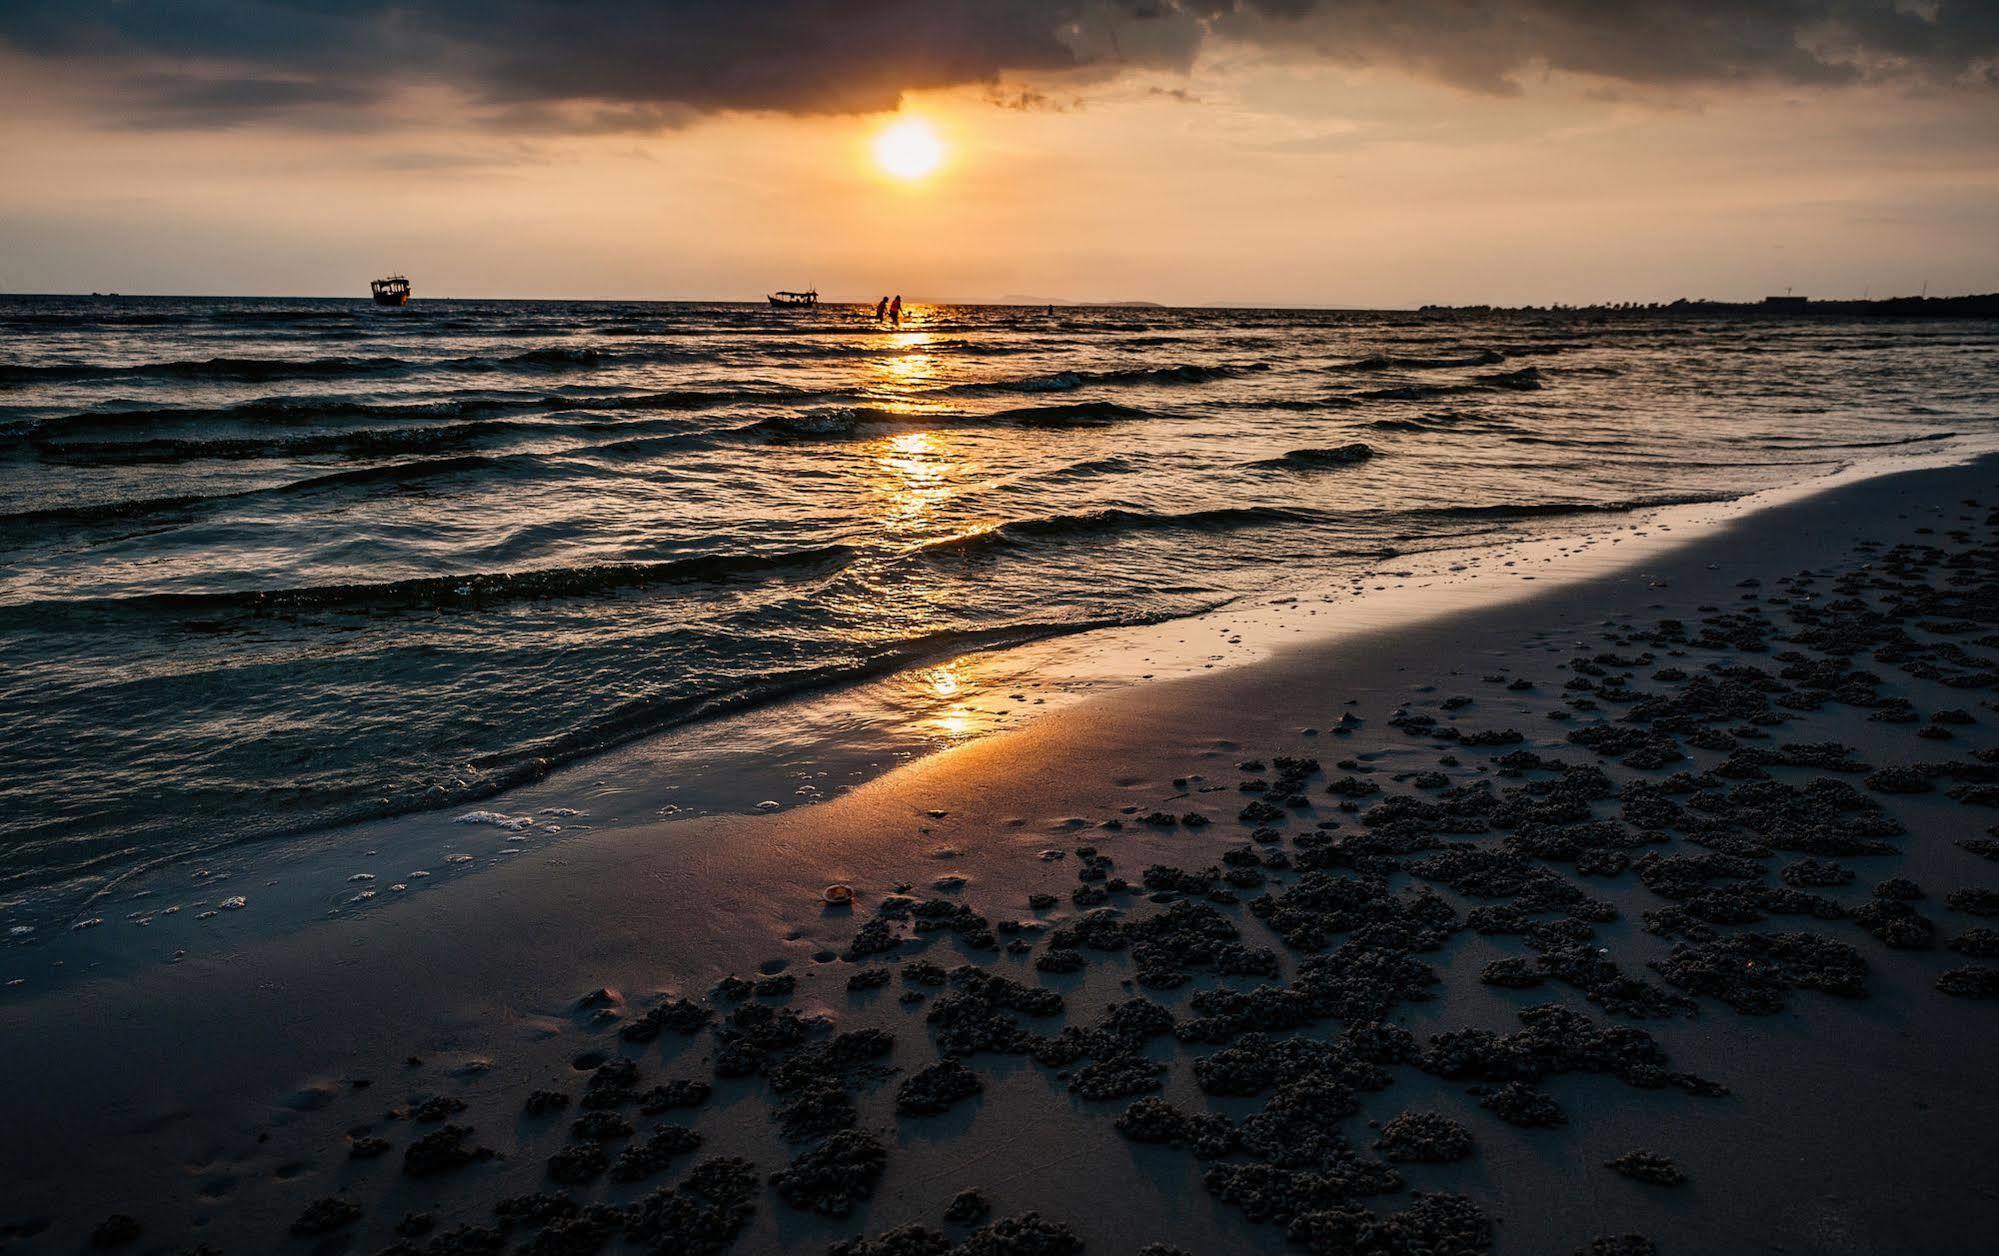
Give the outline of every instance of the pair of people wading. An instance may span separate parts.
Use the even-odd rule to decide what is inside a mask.
[[[892,299],[886,295],[878,301],[875,316],[878,322],[886,320],[891,322],[896,326],[900,326],[902,305],[902,299],[898,293]]]

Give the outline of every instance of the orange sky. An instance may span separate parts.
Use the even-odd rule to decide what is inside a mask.
[[[352,110],[339,103],[224,120],[143,116],[118,90],[137,72],[116,62],[79,77],[63,57],[0,46],[0,290],[351,295],[387,269],[409,271],[422,295],[753,299],[766,290],[816,285],[829,299],[870,299],[890,290],[925,300],[1098,300],[1354,306],[1758,296],[1791,288],[1814,296],[1999,290],[1999,90],[1984,82],[1636,82],[1539,66],[1497,91],[1405,65],[1369,64],[1211,37],[1185,65],[1031,72],[903,92],[898,113],[699,108],[604,122],[602,102],[557,102],[530,122],[450,83],[408,78]],[[926,119],[946,147],[943,166],[913,181],[884,173],[869,145],[897,117]]]

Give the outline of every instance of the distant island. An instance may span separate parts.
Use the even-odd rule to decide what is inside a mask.
[[[1803,296],[1769,296],[1755,302],[1681,298],[1670,302],[1626,302],[1589,305],[1552,304],[1547,306],[1423,305],[1418,312],[1446,314],[1545,313],[1615,315],[1681,314],[1820,316],[1859,316],[1912,318],[1999,318],[1999,293],[1947,297],[1908,296],[1878,299],[1813,300]]]

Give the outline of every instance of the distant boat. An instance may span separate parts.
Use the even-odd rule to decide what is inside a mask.
[[[372,281],[371,290],[375,303],[385,306],[401,306],[408,303],[411,293],[411,285],[409,280],[401,275],[392,275],[388,277]]]
[[[780,291],[767,295],[770,306],[782,308],[807,308],[816,306],[818,298],[816,290],[803,291],[805,292]]]

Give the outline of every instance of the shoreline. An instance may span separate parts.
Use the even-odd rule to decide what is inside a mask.
[[[392,884],[398,893],[428,889],[528,851],[530,838],[569,841],[597,830],[715,815],[769,813],[822,802],[896,768],[1122,688],[1255,664],[1284,649],[1326,647],[1358,632],[1501,605],[1552,584],[1591,580],[1671,551],[1763,510],[1880,476],[1974,459],[1993,443],[1959,436],[1933,449],[1929,440],[1897,444],[1833,471],[1734,498],[1670,503],[1633,510],[1559,513],[1542,528],[1494,534],[1485,544],[1401,551],[1294,590],[1243,594],[1210,611],[1153,622],[1083,629],[899,663],[875,676],[854,677],[614,742],[529,780],[448,803],[160,855],[117,870],[99,885],[85,868],[62,880],[15,889],[0,926],[27,930],[0,940],[0,965],[14,947],[44,948],[81,929],[168,926],[177,950],[207,940],[187,925],[239,890],[276,909],[244,916],[284,931],[374,904]],[[349,884],[335,868],[384,860],[408,862],[416,879],[389,873]],[[114,972],[137,966],[129,948],[92,933],[82,950],[107,952]],[[513,821],[491,833],[454,825],[465,814]],[[24,976],[19,963],[0,982]]]
[[[843,728],[836,748],[829,733],[821,751],[839,759],[850,781],[915,755],[958,744],[1007,725],[1010,713],[970,708],[958,689],[932,695],[906,693],[908,678],[981,660],[1013,686],[1044,690],[1032,700],[1039,706],[1056,689],[1038,678],[1051,663],[1070,692],[1132,684],[1223,660],[1231,667],[1260,656],[1270,643],[1194,658],[1163,644],[1216,623],[1246,622],[1243,629],[1271,640],[1289,630],[1274,621],[1282,608],[1301,602],[1333,604],[1378,579],[1376,594],[1451,572],[1477,572],[1490,556],[1525,546],[1540,555],[1642,529],[1647,520],[1670,518],[1712,504],[1730,512],[1839,479],[1866,465],[1863,461],[1793,484],[1736,496],[1676,498],[1612,508],[1576,506],[1523,514],[1512,527],[1425,548],[1387,548],[1374,555],[1352,555],[1349,569],[1315,573],[1309,587],[1288,596],[1266,590],[1232,595],[1204,611],[1122,622],[1003,626],[963,633],[964,641],[822,677],[780,680],[764,691],[717,695],[698,701],[694,714],[612,735],[551,763],[513,751],[490,783],[446,800],[384,800],[349,817],[234,835],[208,847],[174,850],[119,864],[121,851],[0,888],[0,928],[25,924],[40,935],[93,918],[90,909],[159,872],[189,863],[284,863],[286,850],[307,850],[325,836],[386,831],[448,813],[477,812],[508,799],[549,797],[607,765],[645,758],[653,748],[741,731],[765,741],[747,758],[767,758],[788,748],[786,736],[772,731],[791,717],[823,724],[825,711],[864,710],[867,735],[856,753],[853,725]],[[1909,447],[1962,438],[1951,432],[1886,443],[1910,461],[1924,458]],[[1163,648],[1165,659],[1143,674],[1131,659]],[[1944,456],[1969,457],[1978,441],[1966,441]],[[726,807],[743,811],[732,789]],[[148,893],[173,893],[154,881]]]
[[[264,933],[253,914],[269,896],[255,886],[251,909],[216,918],[218,947],[175,964],[103,962],[97,978],[0,996],[0,1029],[43,1090],[14,1098],[13,1120],[38,1132],[0,1166],[62,1223],[45,1232],[48,1251],[70,1248],[98,1214],[116,1210],[154,1218],[159,1234],[277,1235],[312,1198],[385,1192],[360,1230],[386,1244],[391,1210],[415,1195],[390,1166],[344,1163],[334,1134],[406,1090],[462,1095],[508,1159],[471,1187],[454,1186],[452,1209],[537,1187],[535,1168],[558,1143],[518,1119],[518,1093],[581,1078],[567,1061],[604,1036],[572,1002],[591,989],[618,991],[616,1006],[636,1015],[654,991],[698,997],[718,978],[782,962],[798,982],[790,1006],[897,1026],[897,1061],[910,1073],[928,1059],[920,1018],[900,1014],[886,997],[856,1009],[837,955],[891,886],[916,882],[921,892],[946,894],[991,913],[1019,912],[1027,891],[1066,892],[1077,860],[1040,852],[1099,841],[1134,878],[1149,862],[1199,867],[1240,838],[1235,760],[1353,752],[1375,768],[1428,769],[1437,751],[1414,732],[1386,727],[1393,707],[1476,693],[1466,720],[1480,726],[1514,723],[1531,750],[1560,749],[1567,726],[1543,718],[1559,695],[1552,668],[1569,645],[1605,621],[1741,601],[1745,578],[1768,586],[1799,569],[1845,560],[1857,539],[1911,540],[1912,518],[1936,513],[1944,529],[1966,510],[1943,505],[1989,494],[1995,459],[1935,466],[1943,452],[1871,476],[1844,472],[1840,483],[1673,508],[1587,540],[1544,540],[1481,552],[1466,570],[1380,577],[1379,598],[1274,601],[1124,635],[1113,650],[1078,638],[1008,652],[983,702],[1044,663],[1051,716],[966,740],[775,816],[719,813],[661,824],[616,815],[623,803],[580,807],[617,822],[512,857],[442,892]],[[934,1223],[962,1179],[975,1172],[1010,1213],[1029,1200],[1047,1216],[1085,1231],[1092,1250],[1135,1246],[1119,1214],[1153,1217],[1177,1198],[1201,1199],[1190,1157],[1131,1152],[1098,1104],[1086,1123],[1067,1119],[1075,1103],[1008,1063],[973,1117],[947,1116],[951,1140],[905,1122],[887,1127],[936,1154],[934,1172],[891,1152],[889,1176],[864,1208],[867,1233],[906,1221]],[[1761,1096],[1835,1078],[1850,1008],[1800,997],[1782,1019],[1781,1039],[1796,1052],[1742,1069],[1746,1030],[1722,1007],[1684,1024],[1647,1022],[1676,1065],[1726,1080],[1741,1097],[1693,1112],[1646,1096],[1640,1117],[1595,1096],[1587,1138],[1744,1138],[1782,1113]],[[1658,1238],[1796,1229],[1750,1209],[1775,1168],[1713,1183],[1695,1168],[1702,1217],[1683,1204],[1620,1192],[1607,1176],[1591,1200],[1564,1202],[1607,1220],[1626,1209]],[[1955,1075],[1942,1047],[1971,1047],[1989,1025],[1989,1009],[1927,992],[1882,990],[1859,1014],[1865,1023],[1921,1015],[1926,1042],[1897,1041],[1866,1058],[1914,1061],[1924,1087]],[[1500,1250],[1563,1250],[1590,1237],[1509,1202],[1509,1181],[1559,1169],[1571,1147],[1496,1142],[1467,1183],[1501,1217]],[[1468,1015],[1503,1029],[1513,1003],[1453,979],[1493,957],[1492,941],[1461,938],[1450,953],[1451,996],[1397,1009],[1420,1036]],[[686,1117],[709,1141],[700,1153],[748,1155],[767,1171],[782,1166],[761,1103]],[[1271,1228],[1198,1207],[1157,1237],[1195,1250],[1273,1250]],[[1850,1182],[1946,1172],[1968,1132],[1952,1125],[1942,1145],[1859,1152],[1842,1169]],[[529,814],[581,778],[609,780],[678,761],[651,743],[565,770],[504,810]],[[736,1251],[859,1233],[800,1219],[767,1192]],[[993,1146],[1036,1150],[1059,1124],[1092,1171],[1064,1181],[1061,1156],[989,1172]],[[1904,859],[1941,890],[1978,877],[1977,860],[1910,841]],[[1097,828],[1127,807],[1211,813],[1212,829]],[[1998,1111],[1990,1086],[1915,1124],[1906,1112],[1859,1127],[1935,1132],[1947,1117]],[[1588,887],[1626,909],[1606,938],[1619,947],[1649,942],[1632,885]],[[1843,1246],[1814,1213],[1813,1250],[1865,1250],[1885,1211],[1841,1213],[1851,1233]],[[177,1075],[137,1074],[119,1064],[147,1041],[174,1041]],[[1127,996],[1096,973],[1059,986],[1079,1009]],[[819,886],[853,883],[862,910],[828,914],[811,905]],[[1365,1108],[1385,1120],[1414,1093],[1441,1104],[1446,1089],[1400,1078],[1387,1105]],[[700,1038],[669,1044],[669,1073],[705,1076]],[[490,825],[421,836],[503,850],[507,833]],[[109,926],[34,948],[45,955],[68,951],[80,967]],[[1887,727],[1838,723],[1863,757],[1880,758]],[[1540,673],[1539,688],[1516,697],[1479,681],[1488,672]],[[137,1167],[113,1188],[72,1168],[89,1159]],[[1951,1222],[1979,1228],[1999,1220],[1991,1201],[1967,1201]],[[1110,655],[1154,672],[1151,684],[1118,684]],[[1837,1112],[1793,1116],[1827,1138],[1844,1127]],[[364,892],[347,883],[301,890],[301,901]],[[1345,705],[1363,713],[1357,732],[1335,737]],[[932,878],[964,878],[954,891],[925,891]],[[1342,622],[1305,626],[1330,604]],[[1035,971],[1009,962],[1004,971],[1032,985]],[[1169,1099],[1192,1095],[1176,1067]]]

